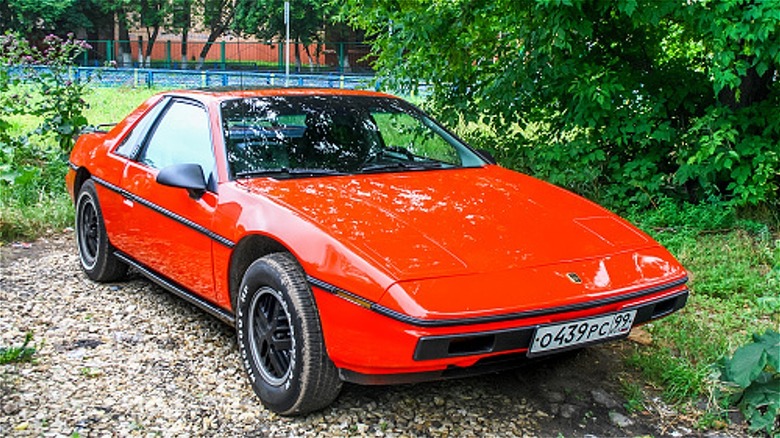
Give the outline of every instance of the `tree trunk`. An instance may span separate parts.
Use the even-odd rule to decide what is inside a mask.
[[[722,89],[718,96],[720,103],[734,109],[743,108],[765,100],[769,97],[772,81],[775,74],[775,69],[769,69],[762,75],[758,75],[755,67],[751,67],[741,79],[740,86],[736,89]]]
[[[309,71],[312,72],[314,71],[314,61],[309,49],[308,45],[304,45],[304,50],[307,56],[309,63]]]
[[[185,28],[182,32],[181,51],[181,62],[180,69],[187,69],[187,47],[188,33],[188,29]]]
[[[294,52],[295,56],[295,69],[296,73],[300,73],[301,71],[301,62],[300,45],[297,41],[295,44],[295,48]]]
[[[199,70],[202,69],[204,63],[207,55],[215,41],[221,36],[224,31],[224,28],[220,27],[215,29],[210,33],[206,43],[200,53],[199,58],[199,62],[197,67]]]
[[[143,67],[144,56],[143,43],[143,38],[140,34],[138,37],[138,67]]]
[[[187,69],[188,43],[188,36],[189,30],[192,24],[191,9],[192,5],[189,1],[184,3],[184,8],[182,12],[181,23],[181,62],[180,69]]]
[[[129,32],[126,22],[126,12],[122,10],[117,13],[119,35],[117,63],[123,67],[128,67],[132,65],[132,51]]]
[[[148,43],[146,48],[145,59],[145,66],[150,68],[151,64],[150,61],[153,48],[159,33],[159,26],[154,26],[152,29],[151,34],[148,27],[147,29]]]

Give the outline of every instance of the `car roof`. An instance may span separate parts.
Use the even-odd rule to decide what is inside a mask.
[[[202,101],[221,101],[239,98],[271,96],[364,96],[390,98],[397,98],[388,94],[373,91],[344,89],[324,88],[289,87],[255,87],[251,88],[229,87],[213,87],[215,88],[191,89],[167,91],[159,94],[161,95],[187,97]]]

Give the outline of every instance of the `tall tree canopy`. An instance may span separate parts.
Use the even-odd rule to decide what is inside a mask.
[[[97,26],[92,20],[102,12],[100,5],[104,0],[0,0],[0,33],[7,31],[19,32],[34,39],[42,39],[46,34],[58,31],[63,34],[78,29],[92,30]]]
[[[278,36],[285,36],[284,8],[285,0],[255,0],[251,1],[237,2],[237,27],[248,34],[254,35],[262,39],[268,39]],[[315,0],[291,0],[290,23],[291,39],[298,42],[307,43],[318,40],[320,33],[330,17],[334,12],[334,7],[331,1]]]
[[[511,0],[348,0],[348,10],[352,23],[365,29],[374,40],[378,66],[385,82],[403,90],[422,82],[430,84],[432,108],[451,123],[471,127],[469,139],[494,150],[500,158],[520,168],[602,200],[647,204],[669,195],[695,200],[714,198],[730,200],[740,205],[777,201],[780,182],[780,79],[780,2],[740,0],[683,2],[650,0],[557,0],[542,2]]]

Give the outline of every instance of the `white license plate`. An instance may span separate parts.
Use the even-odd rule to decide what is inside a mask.
[[[539,327],[536,331],[528,352],[528,356],[543,354],[579,345],[588,344],[612,338],[620,337],[629,334],[636,314],[636,309],[587,319],[544,326]]]

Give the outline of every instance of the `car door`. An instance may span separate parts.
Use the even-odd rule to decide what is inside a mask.
[[[195,293],[213,301],[214,297],[214,279],[212,259],[212,240],[208,231],[211,225],[218,200],[215,181],[215,162],[208,114],[206,108],[196,101],[180,98],[170,100],[150,129],[134,160],[130,160],[125,168],[121,183],[121,187],[126,195],[124,215],[126,235],[124,240],[127,253],[140,263]],[[164,167],[185,163],[194,163],[201,166],[209,189],[199,196],[193,196],[185,189],[161,185],[155,180],[158,174]]]

